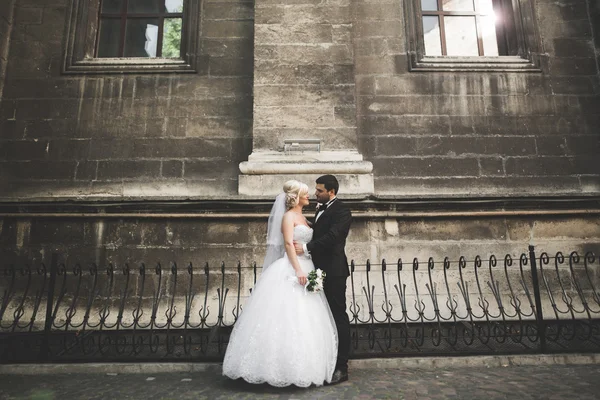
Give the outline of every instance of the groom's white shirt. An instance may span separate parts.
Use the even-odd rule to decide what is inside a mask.
[[[317,221],[324,212],[326,210],[320,210],[317,214],[315,218],[315,224]],[[338,198],[335,196],[326,203],[324,204],[328,207],[325,208],[329,207],[330,204]],[[311,253],[309,253],[307,248],[307,244],[303,244],[303,249],[305,254],[309,255]]]

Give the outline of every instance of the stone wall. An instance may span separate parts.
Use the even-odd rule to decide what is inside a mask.
[[[3,1],[0,5],[0,102],[2,98],[6,68],[8,61],[10,38],[13,22],[13,13],[15,0],[9,0],[7,1]]]
[[[0,107],[0,177],[2,198],[101,197],[205,196],[230,194],[236,191],[238,165],[250,152],[252,119],[253,29],[253,2],[249,0],[203,0],[201,14],[199,67],[196,74],[170,74],[62,75],[61,70],[66,13],[69,0],[17,0],[16,19],[11,39],[11,49],[6,76],[4,95]]]
[[[68,0],[16,0],[16,11],[0,113],[0,189],[2,199],[99,198],[181,198],[237,195],[238,163],[247,159],[253,147],[280,148],[283,138],[321,136],[326,148],[343,149],[359,146],[360,154],[374,165],[375,195],[424,197],[598,194],[600,188],[597,158],[600,99],[598,60],[598,1],[541,0],[534,3],[541,62],[540,72],[409,72],[407,25],[403,3],[396,0],[362,0],[294,1],[204,0],[201,7],[199,68],[196,74],[149,74],[61,75],[64,30]]]
[[[594,2],[561,0],[557,1],[540,0],[534,3],[542,57],[541,72],[409,72],[406,21],[414,16],[405,14],[400,2],[393,0],[366,0],[358,2],[354,32],[358,119],[363,154],[374,163],[377,193],[424,195],[490,195],[558,193],[598,193],[600,186],[600,168],[597,161],[600,126],[600,95],[599,73],[592,32],[592,20],[597,24],[597,7]],[[588,5],[594,10],[590,21]]]
[[[255,4],[255,27],[254,140],[254,148],[265,150],[282,150],[284,139],[320,138],[324,150],[356,149],[356,119],[352,32],[352,9],[350,0],[316,2],[301,0],[291,2],[285,1],[257,0]]]
[[[154,268],[160,263],[162,267],[161,291],[166,298],[174,295],[179,312],[184,310],[184,294],[188,289],[187,265],[191,262],[195,269],[192,291],[195,296],[193,310],[201,309],[205,294],[212,311],[217,310],[221,285],[229,290],[226,303],[226,320],[232,322],[231,310],[236,306],[238,285],[240,280],[242,305],[253,286],[253,261],[257,262],[259,275],[265,250],[265,218],[204,218],[37,218],[24,219],[6,218],[0,221],[0,241],[2,269],[14,264],[18,269],[27,265],[38,268],[43,261],[49,267],[51,252],[57,252],[61,263],[66,263],[69,293],[73,293],[77,285],[77,277],[73,275],[74,267],[80,263],[84,278],[79,306],[83,311],[86,296],[92,288],[89,268],[94,263],[100,268],[98,289],[104,290],[107,280],[105,269],[111,262],[115,269],[115,289],[112,294],[115,308],[126,283],[121,271],[127,264],[132,271],[128,307],[134,307],[137,295],[144,297],[144,307],[149,307],[160,282]],[[490,303],[490,312],[495,315],[498,311],[489,282],[498,281],[501,298],[511,313],[509,279],[514,290],[523,302],[524,312],[529,308],[520,281],[519,256],[528,252],[528,244],[535,244],[538,258],[545,251],[552,257],[561,250],[567,261],[559,264],[559,276],[566,290],[578,305],[578,295],[570,280],[568,255],[575,250],[582,256],[589,251],[600,253],[600,218],[579,216],[534,217],[523,215],[473,218],[395,217],[368,218],[364,215],[356,217],[349,235],[347,247],[348,257],[355,261],[354,287],[361,318],[368,318],[368,302],[362,288],[375,286],[374,297],[376,316],[383,317],[384,286],[397,313],[401,310],[397,292],[393,285],[398,283],[396,273],[398,258],[403,262],[402,280],[406,287],[409,315],[416,318],[415,300],[419,292],[429,317],[433,309],[426,285],[429,281],[427,263],[431,256],[436,263],[431,275],[440,299],[446,299],[443,261],[446,256],[452,263],[448,273],[449,290],[460,305],[459,311],[464,314],[465,308],[457,284],[461,282],[457,261],[463,255],[468,262],[462,276],[469,289],[469,296],[479,316],[479,289]],[[588,276],[594,285],[599,285],[598,260],[591,263],[590,275],[586,276],[581,258],[574,271],[585,293],[591,297]],[[549,284],[560,302],[560,289],[554,270],[554,260],[545,267]],[[171,267],[175,261],[179,269],[177,290],[173,294]],[[138,270],[144,262],[148,281],[142,292]],[[484,260],[479,272],[479,282],[475,279],[473,259],[478,255]],[[487,261],[492,254],[498,258],[498,264],[494,269],[495,278],[490,276]],[[389,265],[385,286],[381,277],[381,262],[384,258]],[[543,299],[547,317],[554,318],[548,296],[544,295]],[[503,260],[507,253],[514,261],[505,277]],[[203,274],[205,263],[209,264],[210,278],[207,292]],[[365,270],[368,259],[374,264],[368,282]],[[413,258],[419,259],[419,269],[413,278]],[[530,286],[529,263],[525,268],[525,283]],[[352,300],[352,288],[348,280],[348,300]],[[8,277],[3,275],[0,287],[8,284]],[[160,311],[158,319],[164,323],[164,312]],[[237,270],[238,260],[243,268],[239,276]],[[225,275],[221,273],[221,262],[225,262]],[[64,301],[64,309],[70,305],[70,301]],[[125,318],[128,322],[132,316],[128,312]],[[444,300],[443,313],[448,311]],[[168,305],[164,300],[160,310]],[[62,309],[58,318],[64,318]]]

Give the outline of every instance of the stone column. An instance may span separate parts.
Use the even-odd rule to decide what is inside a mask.
[[[372,164],[363,160],[357,149],[356,111],[352,33],[351,0],[325,0],[318,2],[307,0],[255,0],[254,70],[253,150],[247,161],[240,164],[239,193],[243,195],[271,195],[279,192],[284,181],[290,178],[303,180],[310,185],[320,174],[333,173],[340,179],[344,194],[365,195],[373,192]],[[293,151],[284,151],[285,141],[295,139],[320,139],[320,151],[313,145],[296,147]]]

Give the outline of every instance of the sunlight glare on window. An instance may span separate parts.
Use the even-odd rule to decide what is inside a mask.
[[[425,54],[432,56],[441,56],[442,53],[439,18],[436,16],[424,16],[423,19],[424,43],[425,45]]]
[[[165,0],[165,8],[166,12],[171,13],[179,13],[183,12],[183,0]]]

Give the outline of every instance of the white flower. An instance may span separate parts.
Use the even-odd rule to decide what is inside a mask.
[[[322,271],[321,269],[317,269],[316,272],[317,277],[320,278],[322,277]]]

